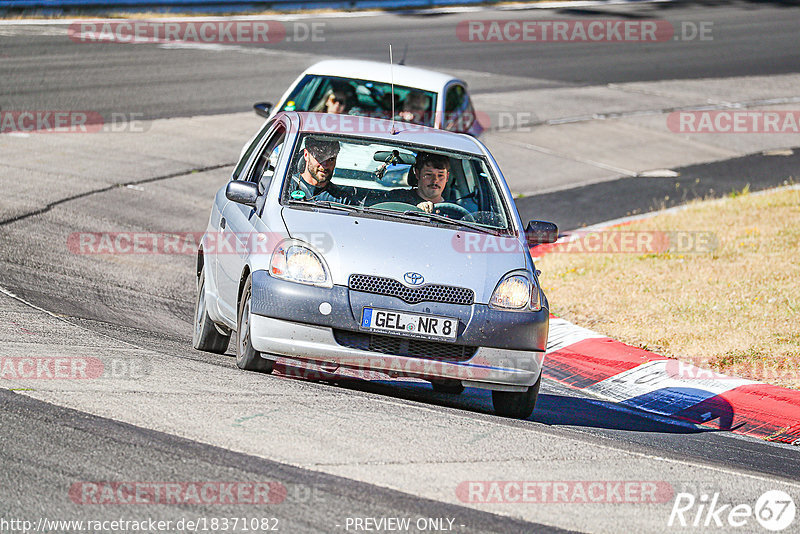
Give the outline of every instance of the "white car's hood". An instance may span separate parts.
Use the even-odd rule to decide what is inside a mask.
[[[323,256],[331,273],[334,285],[347,285],[350,274],[365,274],[392,278],[410,285],[403,279],[406,273],[413,272],[421,274],[425,282],[467,287],[474,290],[476,302],[487,303],[500,278],[507,272],[527,267],[522,243],[515,237],[496,237],[491,235],[389,220],[381,220],[339,213],[319,212],[284,208],[282,214],[290,236],[308,242]]]

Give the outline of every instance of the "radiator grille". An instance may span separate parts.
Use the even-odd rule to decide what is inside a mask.
[[[423,302],[435,302],[451,304],[470,305],[474,303],[474,293],[471,289],[445,285],[429,284],[414,288],[408,287],[396,280],[389,278],[367,275],[355,274],[350,276],[349,283],[349,289],[375,294],[397,297],[410,304],[417,304]]]

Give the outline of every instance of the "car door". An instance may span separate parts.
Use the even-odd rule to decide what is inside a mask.
[[[238,292],[240,280],[257,232],[257,223],[275,167],[286,137],[286,129],[282,123],[276,123],[267,133],[241,174],[232,178],[258,184],[260,196],[255,208],[227,200],[223,208],[219,231],[220,241],[217,248],[217,277],[220,299],[220,311],[225,319],[235,324],[238,305]]]
[[[209,305],[214,307],[217,317],[222,316],[219,295],[218,260],[219,254],[217,254],[218,245],[221,241],[220,232],[223,208],[229,202],[226,196],[226,187],[222,187],[217,192],[212,207],[211,215],[207,226],[204,247],[204,265],[208,283],[207,288],[216,297],[209,301]],[[245,174],[248,169],[248,164],[253,157],[256,150],[262,143],[266,135],[274,126],[267,122],[243,148],[238,162],[232,174],[232,179],[236,179]]]

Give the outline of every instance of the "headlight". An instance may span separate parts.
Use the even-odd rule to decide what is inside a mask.
[[[540,311],[541,307],[540,293],[536,283],[523,274],[515,274],[513,275],[507,275],[498,285],[494,291],[489,303],[491,307],[501,309]]]
[[[284,241],[277,246],[273,252],[269,272],[273,277],[305,284],[328,287],[332,287],[327,271],[321,258],[313,251],[299,242],[289,241]]]

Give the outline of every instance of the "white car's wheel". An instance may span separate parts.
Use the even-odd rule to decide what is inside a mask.
[[[253,348],[250,337],[251,315],[251,280],[249,277],[243,290],[239,305],[237,317],[237,366],[241,369],[266,373],[272,373],[274,363],[273,361],[262,358],[260,353]]]
[[[199,276],[197,294],[195,303],[193,337],[193,345],[194,349],[221,354],[225,353],[228,347],[230,339],[230,334],[224,335],[219,332],[209,317],[206,308],[204,267]]]
[[[494,409],[497,415],[510,418],[527,419],[533,412],[537,400],[541,382],[541,373],[536,383],[523,392],[492,391],[492,397]]]

